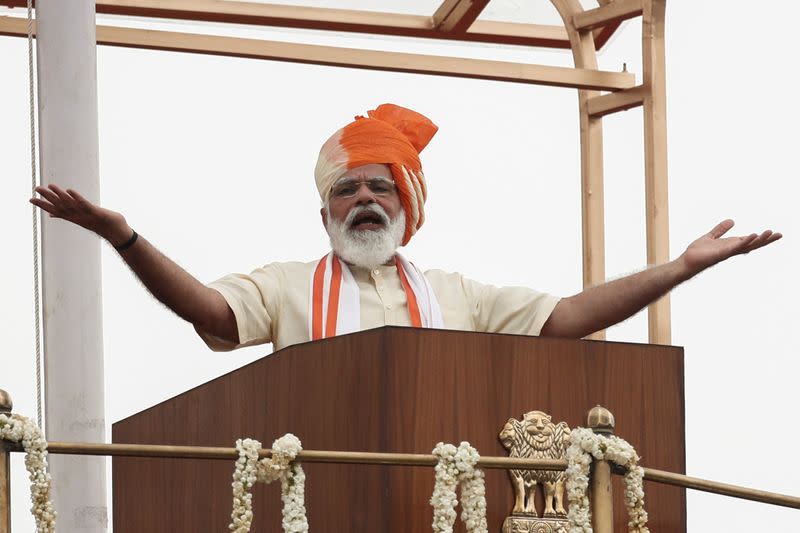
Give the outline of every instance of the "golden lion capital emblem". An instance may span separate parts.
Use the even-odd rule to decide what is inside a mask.
[[[515,500],[511,516],[504,525],[504,531],[527,531],[538,518],[562,520],[566,518],[566,511],[564,507],[564,494],[565,476],[563,471],[547,471],[510,469],[508,473],[514,489]],[[535,410],[525,413],[520,421],[510,417],[499,434],[500,441],[509,452],[510,457],[545,459],[563,459],[570,442],[570,429],[565,422],[553,423],[550,414]],[[535,506],[535,494],[538,486],[542,487],[545,504],[543,514],[539,514]],[[515,517],[528,519],[519,520]]]

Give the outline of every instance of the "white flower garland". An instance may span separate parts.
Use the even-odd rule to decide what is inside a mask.
[[[253,519],[251,487],[258,481],[269,483],[280,478],[283,507],[283,516],[282,525],[285,532],[302,533],[309,530],[304,503],[305,475],[301,465],[291,463],[302,448],[300,440],[292,434],[286,434],[272,444],[272,456],[259,461],[257,457],[262,443],[252,439],[238,439],[236,445],[239,455],[233,477],[233,507],[229,529],[235,533],[246,533],[250,531]]]
[[[639,458],[635,450],[628,442],[614,435],[606,436],[594,433],[590,428],[574,428],[570,437],[571,444],[565,453],[568,463],[566,474],[567,479],[566,484],[569,504],[568,517],[570,533],[592,533],[590,504],[587,495],[590,467],[592,459],[609,461],[628,469],[624,479],[626,484],[625,499],[629,515],[629,531],[635,533],[650,533],[646,525],[648,516],[644,508],[643,470],[638,464]]]
[[[468,533],[487,533],[485,489],[483,470],[474,468],[481,456],[468,442],[462,442],[458,448],[451,444],[446,444],[439,442],[432,453],[439,458],[435,470],[435,486],[430,502],[434,509],[432,526],[434,532],[452,533],[456,515],[457,498],[456,491],[458,484],[462,483],[461,496],[462,510],[461,519],[465,524]]]
[[[47,443],[37,425],[26,417],[16,414],[6,415],[0,413],[0,439],[22,444],[26,453],[25,460],[25,465],[29,474],[32,506],[31,511],[35,519],[37,533],[55,533],[55,524],[56,512],[54,511],[50,495],[51,489],[51,477],[47,470]]]
[[[229,529],[237,533],[246,533],[250,531],[253,517],[252,508],[252,496],[249,492],[257,479],[258,450],[260,449],[260,442],[252,439],[237,439],[236,448],[239,453],[233,477],[232,487],[233,491],[233,507]]]

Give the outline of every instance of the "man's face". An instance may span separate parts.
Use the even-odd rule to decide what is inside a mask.
[[[369,164],[351,170],[338,180],[331,191],[327,207],[323,207],[321,211],[323,222],[329,235],[332,248],[337,255],[347,263],[370,269],[389,263],[402,242],[405,231],[405,217],[396,188],[391,180],[391,173],[389,167],[383,164]]]
[[[389,166],[385,164],[368,164],[349,170],[336,182],[341,186],[344,182],[350,187],[355,187],[355,194],[346,197],[338,196],[331,192],[328,207],[329,214],[323,207],[321,211],[324,225],[328,228],[328,215],[343,224],[353,208],[377,203],[385,212],[391,221],[395,220],[402,208],[396,188],[392,185],[393,179]],[[356,218],[349,229],[360,231],[365,230],[377,230],[385,227],[381,221],[364,216]],[[376,188],[377,192],[371,190],[368,183],[381,184],[384,179],[391,190],[386,193]],[[336,183],[333,191],[337,189]]]

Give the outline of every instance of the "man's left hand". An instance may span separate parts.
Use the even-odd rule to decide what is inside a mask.
[[[690,244],[680,258],[690,276],[692,276],[717,263],[739,254],[745,254],[779,240],[783,234],[767,230],[760,234],[753,233],[747,236],[723,237],[734,225],[734,221],[729,219],[718,224],[708,233],[702,236]]]

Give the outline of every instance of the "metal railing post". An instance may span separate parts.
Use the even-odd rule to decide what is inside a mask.
[[[595,460],[592,468],[590,487],[590,501],[592,516],[592,526],[595,533],[614,533],[613,509],[612,475],[610,462],[604,460],[600,461]],[[598,405],[590,410],[587,416],[587,426],[596,433],[608,435],[613,434],[614,428],[614,418],[610,411]]]
[[[4,441],[0,439],[0,533],[10,533],[11,529],[11,494],[10,471],[10,449]],[[9,414],[13,407],[10,395],[0,388],[0,414]]]
[[[10,489],[10,453],[4,442],[0,440],[0,533],[10,533],[11,529],[11,515],[10,506],[11,502]]]

